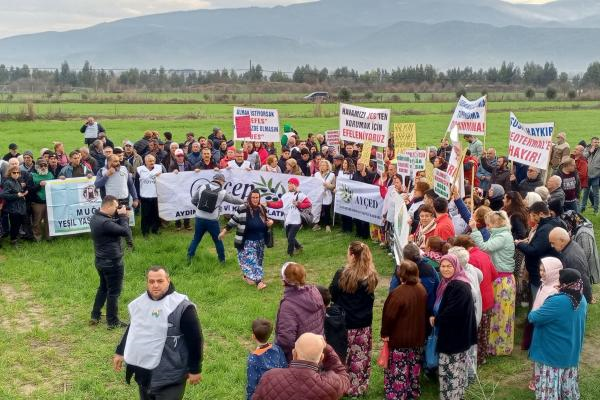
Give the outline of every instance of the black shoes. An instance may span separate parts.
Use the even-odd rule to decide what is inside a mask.
[[[118,321],[117,323],[111,324],[108,325],[108,330],[112,330],[120,328],[125,328],[129,325],[128,324],[122,321]]]

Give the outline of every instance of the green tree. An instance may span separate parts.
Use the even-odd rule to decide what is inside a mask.
[[[347,102],[351,101],[352,97],[352,93],[350,89],[346,87],[342,87],[339,91],[338,94],[338,98],[340,101]]]
[[[553,87],[551,86],[549,86],[546,88],[545,95],[548,100],[552,100],[556,98],[557,94],[557,90]]]

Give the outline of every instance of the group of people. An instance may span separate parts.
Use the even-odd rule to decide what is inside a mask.
[[[258,319],[251,325],[258,348],[249,356],[247,397],[257,399],[337,399],[344,395],[359,396],[368,391],[373,343],[372,323],[375,291],[379,280],[366,239],[370,238],[387,248],[394,242],[395,207],[402,201],[407,207],[409,236],[393,274],[382,314],[380,337],[387,350],[384,387],[386,399],[419,398],[421,372],[439,378],[441,399],[460,399],[488,357],[510,355],[514,350],[516,305],[524,304],[530,309],[521,345],[533,363],[530,387],[539,399],[578,399],[578,365],[582,347],[588,304],[593,304],[592,283],[599,283],[597,248],[593,234],[586,234],[585,218],[580,214],[590,200],[595,213],[599,205],[600,161],[598,137],[588,146],[581,142],[572,153],[562,132],[552,150],[547,181],[537,168],[510,163],[474,136],[465,136],[468,148],[464,161],[465,197],[454,187],[450,200],[437,195],[423,173],[408,181],[396,172],[393,142],[385,151],[385,169],[378,172],[373,151],[370,163],[361,162],[361,145],[343,143],[340,150],[326,144],[322,135],[311,135],[304,141],[288,126],[279,158],[275,144],[247,142],[238,150],[217,127],[207,138],[188,133],[183,143],[174,142],[172,134],[146,131],[141,139],[115,147],[100,124],[89,118],[81,128],[86,145],[66,154],[62,142],[41,150],[38,157],[12,143],[1,165],[2,232],[15,244],[21,238],[39,241],[48,236],[44,186],[49,180],[93,176],[103,204],[90,222],[100,283],[89,322],[97,326],[105,303],[108,328],[128,327],[114,359],[116,370],[126,361],[128,380],[134,375],[142,398],[182,398],[186,382],[199,383],[202,357],[202,333],[192,302],[175,291],[165,267],[152,267],[147,274],[148,291],[129,305],[131,324],[124,324],[117,315],[124,270],[122,238],[131,249],[134,244],[127,217],[131,207],[140,209],[142,235],[156,234],[166,222],[159,219],[156,180],[161,173],[214,170],[212,181],[196,190],[191,200],[196,209],[194,236],[186,254],[191,264],[205,232],[214,240],[219,261],[225,262],[224,236],[235,228],[234,244],[244,281],[262,291],[265,287],[263,266],[265,250],[271,240],[273,222],[265,207],[282,209],[289,257],[304,249],[295,236],[305,223],[305,210],[311,209],[311,201],[301,190],[299,176],[313,176],[323,181],[322,213],[312,220],[311,229],[331,232],[336,179],[350,179],[378,186],[384,202],[383,228],[340,215],[341,231],[355,231],[359,239],[348,246],[346,265],[335,273],[328,288],[307,283],[305,267],[295,262],[284,263],[280,274],[285,289],[276,318],[274,343],[268,342],[273,326],[269,320]],[[243,200],[226,192],[224,169],[262,170],[290,175],[287,192],[278,201],[262,202],[260,191],[254,190]],[[429,148],[430,161],[435,168],[446,169],[453,149],[445,139],[439,148]],[[222,229],[220,206],[224,201],[239,206]],[[179,364],[172,366],[170,352],[186,351]],[[184,335],[186,349],[164,343]],[[189,218],[175,222],[177,229],[192,229]],[[158,301],[168,314],[153,316]]]

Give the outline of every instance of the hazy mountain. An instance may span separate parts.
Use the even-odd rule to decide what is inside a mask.
[[[495,65],[504,60],[519,62],[553,60],[561,69],[582,71],[597,55],[597,44],[600,37],[600,3],[595,0],[560,0],[544,5],[516,5],[497,0],[351,0],[322,0],[316,2],[269,8],[244,8],[177,12],[131,18],[66,32],[48,32],[17,36],[0,40],[0,63],[18,65],[25,63],[38,67],[56,67],[65,59],[73,66],[79,66],[87,59],[96,67],[123,68],[132,67],[205,68],[244,67],[250,59],[266,68],[287,70],[299,64],[307,64],[330,67],[344,65],[362,69],[380,66],[387,67],[419,63],[432,63],[439,67],[472,65],[477,67]]]

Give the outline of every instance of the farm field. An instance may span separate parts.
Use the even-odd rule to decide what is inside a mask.
[[[109,399],[122,400],[136,398],[137,385],[126,386],[123,375],[112,372],[111,359],[122,332],[108,331],[102,326],[91,328],[87,324],[98,278],[93,265],[93,247],[88,235],[61,237],[45,243],[24,243],[14,250],[5,241],[0,253],[0,373],[4,378],[0,384],[0,399]],[[164,265],[171,269],[174,286],[197,304],[205,340],[202,384],[187,390],[186,399],[243,399],[245,391],[245,363],[248,352],[252,349],[250,322],[258,316],[274,320],[283,289],[279,277],[280,265],[287,260],[283,231],[278,228],[275,233],[275,248],[267,250],[265,261],[266,290],[259,292],[242,282],[231,234],[225,240],[227,263],[219,265],[211,240],[205,236],[192,266],[187,266],[185,251],[193,234],[189,232],[176,232],[172,224],[159,235],[143,240],[138,226],[134,233],[136,248],[125,256],[125,282],[120,304],[121,317],[127,318],[126,305],[144,290],[144,272],[151,265]],[[64,141],[67,151],[83,144],[82,135],[79,131],[84,117],[96,115],[116,145],[125,139],[138,140],[146,129],[173,132],[175,140],[183,140],[188,130],[207,137],[214,126],[222,127],[227,137],[232,138],[232,104],[137,104],[41,103],[34,105],[38,119],[32,121],[0,120],[0,153],[5,154],[9,143],[19,143],[20,151],[51,146],[53,141]],[[500,154],[507,152],[509,111],[514,111],[521,122],[555,121],[557,131],[565,131],[572,147],[578,142],[600,134],[600,102],[519,102],[490,102],[486,144],[497,148]],[[534,399],[527,386],[532,366],[518,346],[526,313],[518,307],[516,346],[512,356],[492,358],[479,371],[481,381],[470,386],[467,399]],[[309,282],[328,286],[335,271],[344,265],[347,245],[355,238],[336,229],[331,234],[302,229],[298,237],[305,250],[295,259],[306,266]],[[394,112],[392,122],[416,122],[418,146],[437,145],[446,130],[455,102],[441,103],[414,103],[370,104],[377,108],[391,107]],[[600,304],[589,307],[585,346],[580,371],[580,388],[583,400],[600,399],[600,364]],[[308,132],[318,133],[338,127],[337,104],[321,104],[321,117],[315,117],[315,105],[303,103],[289,104],[257,105],[262,108],[272,107],[280,110],[280,123],[290,123],[304,138]],[[383,373],[375,363],[380,345],[378,337],[383,303],[394,264],[385,252],[369,241],[380,276],[375,305],[373,371],[367,399],[383,399]],[[423,399],[438,399],[438,384],[422,377]],[[25,104],[0,102],[0,115],[21,113]],[[600,227],[600,218],[588,215],[596,225]],[[55,113],[64,113],[63,120],[55,119]],[[600,231],[596,228],[596,238],[600,241]]]

